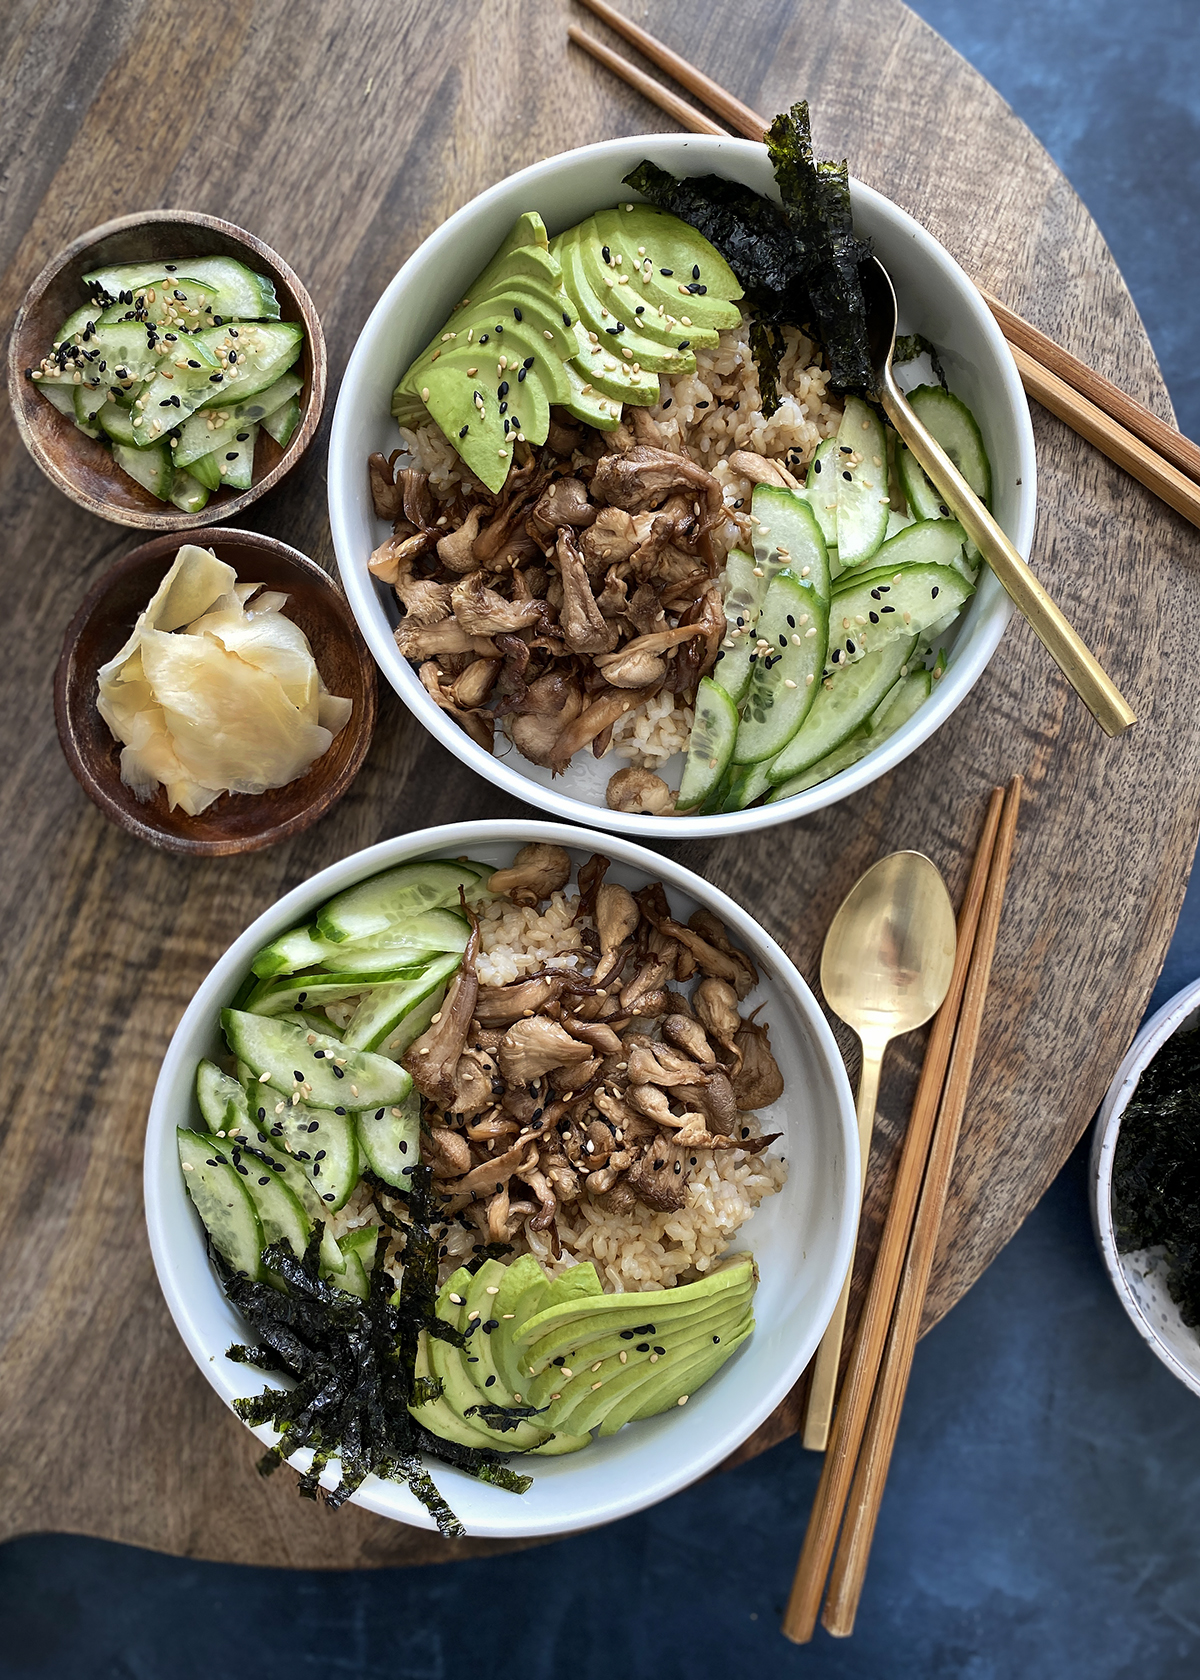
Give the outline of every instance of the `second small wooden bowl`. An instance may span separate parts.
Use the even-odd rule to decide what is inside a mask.
[[[239,227],[201,212],[155,210],[116,219],[84,233],[48,263],[30,286],[16,317],[9,343],[8,392],[18,429],[35,461],[58,488],[83,507],[108,520],[141,529],[180,532],[234,516],[269,490],[298,462],[314,436],[322,413],[326,384],[326,350],[320,322],[307,292],[292,269],[269,246]],[[260,427],[251,488],[240,492],[225,487],[215,492],[202,510],[189,513],[162,502],[120,470],[103,442],[89,438],[53,406],[25,376],[25,369],[40,364],[67,315],[87,301],[82,275],[103,266],[202,255],[230,256],[274,280],[282,319],[302,324],[306,340],[298,368],[305,382],[300,395],[301,419],[285,451]]]
[[[55,714],[61,745],[73,774],[100,809],[128,833],[160,849],[196,856],[228,855],[262,849],[304,831],[326,814],[348,789],[364,759],[373,733],[377,702],[375,665],[345,600],[324,571],[299,552],[270,537],[243,531],[220,530],[160,536],[129,553],[101,578],[86,597],[67,630],[55,678]],[[289,594],[285,613],[305,632],[328,690],[353,701],[353,714],[327,750],[300,779],[260,795],[224,794],[197,817],[169,807],[163,787],[141,803],[120,778],[120,746],[96,709],[99,668],[119,651],[174,560],[182,540],[204,545],[237,571],[239,582],[256,581]]]

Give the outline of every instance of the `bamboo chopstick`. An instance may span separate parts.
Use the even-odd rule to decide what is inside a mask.
[[[1007,790],[958,1029],[888,1343],[848,1505],[846,1521],[835,1561],[822,1624],[837,1637],[851,1634],[905,1395],[939,1235],[979,1037],[1020,805],[1022,780],[1015,775]]]
[[[931,1029],[878,1254],[845,1378],[783,1625],[784,1635],[799,1643],[812,1637],[884,1350],[924,1172],[974,945],[1001,813],[1003,790],[996,788],[990,798],[959,915],[955,962],[947,995]]]
[[[978,288],[1014,352],[1026,391],[1191,521],[1200,524],[1171,471],[1200,483],[1200,447],[1061,347],[982,288]],[[728,122],[736,132],[760,142],[768,123],[702,72],[601,0],[580,0],[584,5]],[[653,78],[574,25],[567,31],[573,41],[692,131],[722,135],[724,131]],[[1085,409],[1071,414],[1060,397],[1058,407],[1044,400],[1037,385],[1046,375],[1079,393],[1092,408],[1107,416],[1106,424]],[[1163,457],[1164,472],[1151,467],[1136,447],[1139,440],[1147,450]],[[1130,464],[1139,461],[1142,471]]]

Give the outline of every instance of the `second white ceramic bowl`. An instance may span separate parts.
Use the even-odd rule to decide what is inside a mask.
[[[706,136],[659,135],[609,141],[548,159],[514,175],[468,203],[422,244],[386,289],[361,332],[344,376],[332,426],[328,466],[329,514],[342,581],[359,625],[386,677],[412,712],[448,749],[487,780],[550,814],[631,834],[683,839],[770,827],[820,809],[863,788],[900,762],[933,734],[973,687],[999,642],[1011,609],[1007,595],[987,569],[950,646],[948,667],[931,698],[906,725],[853,768],[787,801],[720,816],[655,817],[610,811],[604,799],[607,780],[623,761],[578,753],[566,773],[556,779],[509,747],[503,757],[489,755],[432,701],[392,638],[398,615],[394,595],[377,584],[366,566],[371,552],[390,532],[373,514],[366,463],[371,452],[392,453],[400,441],[389,409],[393,387],[491,256],[519,214],[535,208],[553,236],[592,212],[632,196],[621,180],[646,157],[678,176],[718,173],[778,199],[765,145]],[[1013,358],[981,295],[947,251],[913,219],[871,188],[851,182],[856,231],[868,238],[893,279],[899,303],[901,332],[920,332],[938,347],[951,389],[971,408],[981,427],[993,470],[993,511],[1016,547],[1027,557],[1032,542],[1036,499],[1036,462],[1028,407]]]
[[[1122,1118],[1140,1078],[1165,1043],[1178,1032],[1200,1030],[1200,983],[1198,979],[1169,1000],[1142,1028],[1116,1074],[1096,1122],[1091,1155],[1092,1215],[1097,1240],[1114,1289],[1137,1331],[1174,1376],[1200,1397],[1200,1333],[1183,1322],[1180,1310],[1167,1289],[1165,1264],[1159,1251],[1121,1251],[1117,1243],[1112,1210],[1112,1174]]]
[[[257,919],[214,966],[186,1010],[167,1051],[152,1102],[146,1141],[144,1187],[149,1236],[157,1274],[174,1321],[203,1374],[227,1405],[273,1380],[224,1357],[229,1344],[246,1340],[245,1325],[228,1302],[207,1256],[203,1229],[187,1194],[176,1152],[175,1127],[199,1122],[194,1090],[199,1059],[223,1055],[218,1020],[263,944],[306,919],[332,894],[395,864],[419,857],[471,857],[500,868],[529,840],[565,845],[577,866],[599,848],[613,861],[608,879],[636,888],[661,879],[675,916],[685,918],[701,905],[717,915],[759,968],[761,983],[742,1005],[746,1012],[760,1005],[785,1082],[785,1094],[762,1114],[766,1130],[784,1133],[775,1149],[790,1167],[787,1182],[742,1228],[733,1247],[754,1252],[760,1273],[753,1334],[687,1407],[627,1428],[574,1456],[532,1460],[533,1487],[520,1498],[439,1464],[430,1466],[436,1481],[471,1535],[505,1537],[552,1535],[595,1526],[640,1510],[677,1491],[721,1463],[774,1410],[802,1374],[833,1311],[853,1249],[859,1177],[857,1128],[851,1091],[835,1040],[809,989],[780,947],[733,900],[690,871],[624,840],[552,824],[494,821],[461,824],[405,835],[360,852],[314,875]],[[369,1477],[353,1498],[369,1510],[416,1526],[433,1527],[426,1509],[401,1484]],[[306,1451],[291,1460],[301,1470],[312,1460]],[[270,1443],[274,1432],[266,1426],[255,1433]]]

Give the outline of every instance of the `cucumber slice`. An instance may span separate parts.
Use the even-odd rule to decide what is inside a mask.
[[[82,337],[84,331],[100,317],[103,308],[97,303],[89,303],[73,311],[62,324],[53,339],[54,348]]]
[[[197,335],[193,342],[204,342],[212,352],[222,351],[226,358],[220,386],[199,405],[209,409],[227,406],[230,400],[241,402],[267,389],[288,370],[300,356],[303,346],[303,329],[298,324],[281,322],[258,323],[239,320],[238,323]]]
[[[910,392],[908,400],[919,418],[950,458],[975,494],[986,504],[991,500],[991,471],[981,432],[971,412],[959,398],[935,385],[923,385]]]
[[[342,1207],[357,1185],[361,1170],[355,1116],[348,1111],[338,1112],[303,1103],[296,1105],[281,1100],[278,1094],[251,1080],[250,1098],[255,1114],[264,1113],[266,1119],[256,1123],[266,1128],[269,1145],[299,1164],[324,1215]]]
[[[76,421],[83,427],[95,428],[97,414],[110,400],[108,387],[102,385],[96,386],[82,384],[74,387],[73,396],[73,405]]]
[[[221,1024],[232,1050],[262,1080],[288,1098],[297,1093],[305,1105],[321,1109],[356,1109],[401,1103],[411,1087],[411,1077],[398,1064],[369,1052],[352,1050],[331,1036],[307,1032],[285,1020],[227,1009],[222,1011]]]
[[[695,706],[695,720],[690,734],[689,747],[677,800],[677,808],[682,811],[690,810],[706,801],[720,782],[731,759],[739,730],[738,712],[733,700],[719,684],[706,677],[699,682]]]
[[[235,1143],[227,1146],[231,1165],[241,1175],[243,1184],[255,1205],[263,1235],[264,1245],[285,1241],[298,1259],[303,1256],[311,1235],[311,1222],[299,1199],[270,1164],[251,1150]]]
[[[439,957],[420,973],[388,984],[376,985],[358,1006],[345,1031],[344,1042],[354,1048],[373,1050],[381,1049],[396,1060],[423,1028],[409,1036],[399,1030],[415,1009],[429,1000],[433,994],[444,995],[445,986],[462,962],[458,953],[448,953]],[[428,1013],[432,1016],[438,1005],[434,1003]]]
[[[749,807],[770,790],[769,770],[773,761],[769,758],[735,767],[727,789],[723,810],[732,811],[745,809]]]
[[[291,976],[282,979],[259,981],[242,1005],[251,1013],[271,1016],[285,1015],[298,1020],[308,1010],[322,1009],[325,1004],[339,1002],[387,982],[396,981],[407,982],[419,979],[424,972],[423,968],[396,970],[386,975],[349,973],[335,977],[323,974]],[[327,1021],[320,1030],[331,1031],[333,1026]],[[359,1048],[374,1048],[367,1044]]]
[[[223,379],[220,362],[203,340],[206,335],[195,335],[174,345],[164,354],[135,404],[135,409],[140,411],[139,435],[151,443],[179,425],[206,399],[214,381]]]
[[[206,505],[210,495],[210,489],[193,475],[185,470],[176,469],[173,477],[170,499],[175,506],[190,513],[199,511]]]
[[[286,1185],[311,1221],[324,1220],[330,1210],[299,1159],[283,1148],[283,1131],[275,1132],[276,1118],[273,1112],[277,1094],[259,1087],[247,1068],[243,1099],[247,1116],[253,1101],[253,1117],[238,1120],[229,1135],[266,1165],[280,1182]],[[334,1239],[325,1232],[322,1241],[322,1259],[336,1270],[340,1270],[340,1252]],[[260,1096],[268,1100],[264,1103],[258,1100]]]
[[[136,446],[138,437],[137,431],[133,425],[133,416],[128,408],[108,398],[96,413],[95,418],[101,430],[113,441],[132,447]]]
[[[750,657],[754,644],[754,632],[767,586],[767,578],[762,567],[757,567],[754,558],[737,549],[728,552],[725,571],[724,608],[726,623],[726,634],[717,658],[721,686],[736,706],[743,699],[749,685],[751,670]]]
[[[901,486],[910,509],[918,521],[928,521],[951,518],[950,510],[906,445],[900,444],[897,454],[897,465]]]
[[[149,447],[132,447],[114,441],[112,451],[115,464],[144,488],[164,502],[169,500],[174,474],[166,442],[160,442]]]
[[[387,1183],[403,1189],[409,1188],[409,1176],[420,1161],[420,1098],[414,1087],[403,1103],[359,1112],[356,1118],[358,1144],[370,1169]]]
[[[887,695],[868,723],[826,757],[770,792],[767,803],[772,803],[788,798],[829,779],[858,762],[900,728],[919,708],[929,696],[932,688],[932,673],[923,669],[900,680]]]
[[[279,937],[258,953],[251,966],[252,973],[260,978],[270,978],[277,975],[287,975],[318,964],[325,944],[314,928],[296,928]]]
[[[132,293],[165,275],[184,276],[212,288],[216,295],[210,306],[225,317],[252,320],[279,320],[279,307],[272,280],[251,270],[235,259],[223,256],[190,256],[166,261],[114,266],[93,271],[82,278],[90,290],[102,292],[111,300],[118,301],[122,293]]]
[[[755,562],[769,581],[785,566],[828,604],[831,588],[827,548],[820,524],[812,507],[802,495],[789,489],[766,485],[757,485],[752,495],[752,516],[757,522],[754,539]]]
[[[188,1191],[214,1246],[234,1271],[257,1281],[264,1276],[261,1259],[263,1232],[254,1202],[220,1140],[185,1128],[177,1129],[178,1152]]]
[[[353,1251],[359,1258],[367,1275],[373,1270],[382,1228],[376,1225],[367,1225],[354,1228],[340,1239],[339,1246],[343,1254]]]
[[[226,448],[249,423],[263,420],[277,411],[285,409],[302,387],[302,378],[290,371],[259,394],[215,410],[194,414],[184,424],[174,458],[177,466],[187,466],[194,460]]]
[[[829,458],[835,474],[837,501],[837,542],[840,564],[844,570],[859,565],[876,553],[885,538],[889,503],[884,426],[875,412],[863,400],[849,395],[846,401],[835,450]]]
[[[801,726],[813,703],[826,656],[829,619],[828,609],[809,582],[803,582],[788,568],[776,575],[768,590],[758,627],[759,646],[754,654],[751,680],[732,756],[740,764],[772,757],[781,750]]]
[[[970,582],[950,566],[920,563],[878,568],[850,575],[835,591],[830,610],[831,663],[841,664],[858,659],[894,640],[904,640],[928,630],[959,610],[974,591]],[[903,544],[908,533],[902,533],[894,542]]]
[[[254,452],[258,431],[258,424],[250,423],[237,432],[225,447],[215,450],[204,459],[209,461],[216,459],[219,481],[231,489],[248,489],[252,483]]]
[[[341,1247],[341,1255],[343,1263],[340,1273],[333,1278],[337,1288],[362,1300],[366,1300],[369,1293],[369,1280],[359,1254],[343,1240]],[[331,1276],[330,1272],[322,1265],[322,1275]]]
[[[801,728],[769,767],[769,780],[774,785],[783,784],[825,757],[860,728],[900,678],[917,645],[916,637],[894,641],[852,664],[841,667],[817,685],[818,694]]]
[[[409,1012],[379,1047],[380,1052],[396,1059],[401,1058],[408,1048],[432,1023],[432,1018],[437,1012],[445,995],[443,988],[438,988]]]
[[[923,562],[951,568],[961,556],[962,548],[967,539],[963,528],[955,519],[937,518],[908,524],[888,539],[876,556],[871,572],[883,572],[888,568]]]
[[[349,940],[339,945],[326,942],[321,958],[322,966],[335,973],[354,971],[368,973],[424,964],[436,953],[453,952],[461,957],[470,936],[470,926],[465,918],[450,910],[442,909],[411,916],[393,926],[364,939]]]
[[[220,489],[222,484],[217,457],[213,455],[207,455],[192,462],[186,469],[199,484],[211,493]]]
[[[460,888],[467,893],[478,884],[476,871],[452,862],[436,861],[401,865],[376,876],[334,897],[317,913],[317,932],[335,943],[366,938],[383,931],[416,914],[458,905]]]
[[[225,1073],[212,1061],[202,1060],[197,1068],[196,1095],[201,1114],[210,1133],[215,1134],[250,1124],[248,1101],[245,1090],[238,1080]]]
[[[75,420],[74,387],[68,384],[61,384],[38,380],[37,387],[43,396],[61,413],[70,418]]]
[[[263,422],[264,428],[281,449],[286,449],[300,421],[301,411],[298,399],[293,397],[280,408],[265,416]]]
[[[836,478],[836,463],[831,457],[837,453],[837,437],[823,440],[816,450],[806,478],[805,496],[821,528],[827,547],[836,547],[838,539]]]
[[[177,332],[193,331],[213,326],[218,312],[214,301],[219,297],[215,288],[190,278],[171,277],[161,274],[135,289],[132,303],[114,302],[98,318],[102,325],[126,320],[142,322]]]

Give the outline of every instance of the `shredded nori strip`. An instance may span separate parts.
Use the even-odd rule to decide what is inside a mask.
[[[306,1446],[315,1452],[311,1468],[300,1478],[299,1493],[338,1510],[369,1474],[404,1481],[432,1514],[442,1535],[461,1535],[463,1528],[419,1461],[422,1453],[511,1491],[525,1492],[531,1480],[505,1468],[505,1456],[486,1448],[465,1448],[431,1434],[408,1411],[410,1401],[427,1402],[441,1395],[439,1379],[415,1377],[415,1361],[420,1330],[460,1347],[466,1343],[460,1331],[436,1316],[438,1245],[432,1229],[440,1218],[432,1196],[430,1168],[418,1166],[407,1193],[386,1185],[387,1194],[406,1199],[410,1221],[402,1225],[404,1272],[399,1291],[384,1264],[388,1244],[383,1234],[377,1243],[365,1302],[319,1276],[322,1224],[318,1221],[305,1254],[299,1261],[285,1242],[266,1247],[262,1258],[274,1282],[256,1282],[233,1272],[215,1250],[209,1249],[227,1295],[255,1332],[255,1345],[234,1344],[227,1352],[232,1360],[291,1377],[295,1385],[235,1401],[236,1412],[252,1427],[272,1423],[281,1437],[259,1462],[259,1473],[269,1476],[289,1455]],[[340,1460],[341,1480],[331,1492],[318,1487],[321,1473],[334,1457]],[[380,1218],[391,1227],[397,1222],[380,1207]]]
[[[513,1245],[509,1243],[495,1242],[475,1246],[475,1251],[471,1259],[465,1263],[464,1269],[474,1276],[488,1260],[501,1258],[505,1255],[513,1252]]]
[[[529,1405],[504,1406],[497,1403],[482,1402],[464,1409],[463,1417],[479,1416],[485,1425],[502,1433],[515,1431],[521,1423],[548,1410],[549,1406],[540,1408]]]
[[[1112,1187],[1113,1214],[1119,1246],[1123,1252],[1161,1246],[1166,1250],[1168,1290],[1178,1305],[1185,1325],[1200,1329],[1200,1033],[1189,1031],[1170,1038],[1142,1075],[1122,1118],[1115,1154]]]
[[[867,340],[865,307],[858,270],[871,251],[852,231],[846,163],[814,162],[806,101],[775,118],[766,137],[784,207],[738,183],[713,175],[678,180],[646,160],[624,182],[652,203],[694,225],[723,255],[741,284],[757,330],[754,352],[767,416],[778,406],[777,379],[782,324],[794,324],[814,333],[823,348],[835,388],[870,393],[873,384]]]

